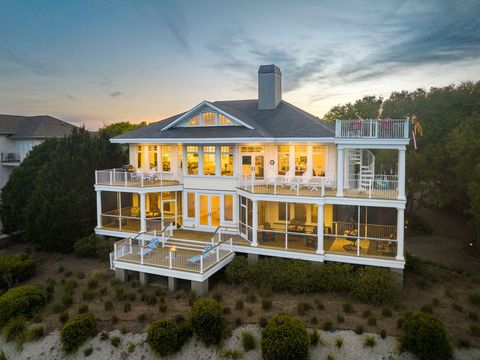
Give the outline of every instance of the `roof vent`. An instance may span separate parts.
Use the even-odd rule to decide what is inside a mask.
[[[282,99],[282,95],[281,82],[282,75],[280,70],[274,63],[269,65],[260,65],[258,72],[258,110],[274,110],[278,105]]]

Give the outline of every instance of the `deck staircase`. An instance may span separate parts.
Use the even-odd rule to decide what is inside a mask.
[[[358,165],[358,173],[354,175],[358,175],[358,188],[362,190],[367,190],[370,186],[374,179],[375,163],[375,157],[372,152],[366,149],[354,149],[349,152],[349,164],[353,166]]]

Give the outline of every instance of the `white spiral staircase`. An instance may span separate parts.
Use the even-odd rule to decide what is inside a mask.
[[[349,179],[350,187],[354,187],[352,186],[352,182],[357,182],[357,187],[362,190],[367,190],[373,182],[375,174],[375,157],[372,152],[366,149],[353,149],[348,152]],[[355,170],[356,165],[359,167]]]

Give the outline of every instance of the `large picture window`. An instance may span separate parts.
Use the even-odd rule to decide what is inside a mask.
[[[198,175],[199,156],[198,153],[198,146],[187,146],[186,150],[186,160],[187,174],[190,175]]]
[[[220,149],[221,153],[220,158],[221,164],[221,176],[233,176],[233,147],[231,146],[221,146]]]
[[[296,176],[300,176],[307,171],[307,146],[295,146],[295,174]]]
[[[216,163],[215,159],[216,157],[215,150],[215,146],[203,146],[203,173],[204,175],[213,176],[216,174]]]
[[[167,172],[171,171],[171,146],[165,145],[161,147],[162,169],[162,171],[166,171]]]
[[[278,146],[278,174],[280,175],[284,175],[289,171],[290,167],[290,146]]]
[[[313,158],[312,162],[312,166],[313,176],[325,176],[326,150],[326,146],[313,146],[312,158]]]

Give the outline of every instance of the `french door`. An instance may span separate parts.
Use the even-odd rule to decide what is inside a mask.
[[[255,174],[255,178],[264,178],[264,154],[242,154],[242,174],[249,176]]]
[[[215,228],[220,226],[220,215],[221,217],[220,208],[220,195],[203,194],[199,194],[199,227],[207,229]]]

